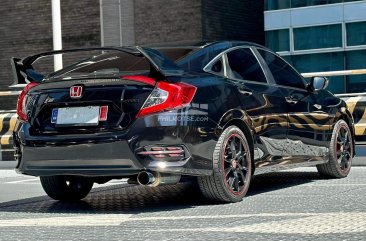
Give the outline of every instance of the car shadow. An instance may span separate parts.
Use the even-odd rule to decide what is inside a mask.
[[[247,196],[252,196],[257,195],[262,193],[266,193],[274,191],[279,191],[279,190],[312,182],[322,179],[317,171],[311,172],[304,172],[287,171],[283,172],[278,172],[259,175],[255,176],[248,191]]]
[[[207,201],[201,194],[194,180],[189,180],[175,185],[152,187],[125,184],[94,188],[90,194],[83,200],[76,202],[61,202],[55,201],[46,196],[37,197],[24,199],[2,203],[0,203],[0,212],[16,212],[39,213],[91,213],[96,214],[112,213],[135,214],[145,212],[156,212],[173,210],[191,208],[196,206],[211,205],[218,204]],[[278,190],[311,182],[320,179],[319,175],[315,172],[283,172],[279,173],[275,173],[259,175],[255,177],[246,196],[251,196],[263,194],[269,192],[274,192]]]

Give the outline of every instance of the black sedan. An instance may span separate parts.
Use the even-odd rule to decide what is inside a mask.
[[[316,166],[321,176],[332,178],[346,177],[350,171],[354,150],[354,130],[352,117],[345,103],[326,90],[328,79],[321,77],[312,77],[308,84],[299,73],[278,55],[262,46],[246,42],[215,42],[183,46],[139,47],[109,47],[67,50],[42,53],[22,59],[13,58],[12,62],[16,84],[28,83],[19,97],[17,111],[19,117],[14,130],[14,146],[18,172],[39,177],[46,193],[52,198],[58,200],[78,200],[84,198],[90,191],[94,183],[104,183],[114,179],[129,178],[129,183],[153,186],[178,183],[184,177],[195,177],[204,197],[219,202],[238,202],[245,196],[253,175],[301,166]],[[35,62],[43,57],[58,54],[79,53],[84,56],[87,51],[98,52],[92,56],[82,59],[58,71],[46,74],[35,69]]]

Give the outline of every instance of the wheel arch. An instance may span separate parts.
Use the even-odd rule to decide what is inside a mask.
[[[255,144],[254,131],[252,128],[252,123],[251,119],[246,113],[241,110],[232,110],[227,113],[221,118],[220,125],[223,131],[230,126],[234,125],[238,127],[245,135],[248,141],[249,146],[251,151],[252,167],[252,173],[254,174],[255,169],[254,158],[254,150]]]

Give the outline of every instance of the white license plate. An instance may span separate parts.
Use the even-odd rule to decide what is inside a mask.
[[[100,107],[98,106],[89,106],[87,107],[77,107],[59,108],[53,109],[52,112],[51,122],[56,124],[57,125],[77,125],[81,126],[98,125],[99,121],[99,115]]]

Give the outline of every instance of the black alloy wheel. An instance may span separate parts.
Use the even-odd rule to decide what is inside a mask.
[[[244,141],[238,134],[234,133],[227,140],[224,153],[222,158],[223,162],[224,178],[226,182],[227,188],[235,195],[240,195],[245,189],[246,179],[248,172],[248,156],[247,154],[249,151],[243,143]]]
[[[353,152],[353,140],[351,130],[347,124],[344,120],[340,120],[335,124],[329,149],[329,160],[327,163],[317,166],[318,171],[321,176],[329,178],[341,178],[345,177],[349,174],[352,164]]]
[[[213,175],[209,176],[199,177],[198,182],[201,191],[205,197],[211,200],[219,202],[236,202],[241,201],[247,192],[250,184],[252,173],[252,151],[248,143],[248,140],[244,133],[236,126],[230,126],[222,133],[217,143],[213,156]]]
[[[338,130],[337,137],[336,141],[337,140],[335,144],[336,156],[340,171],[344,173],[348,172],[348,170],[351,166],[352,156],[351,137],[349,131],[349,129],[344,126],[340,126],[342,127]]]

